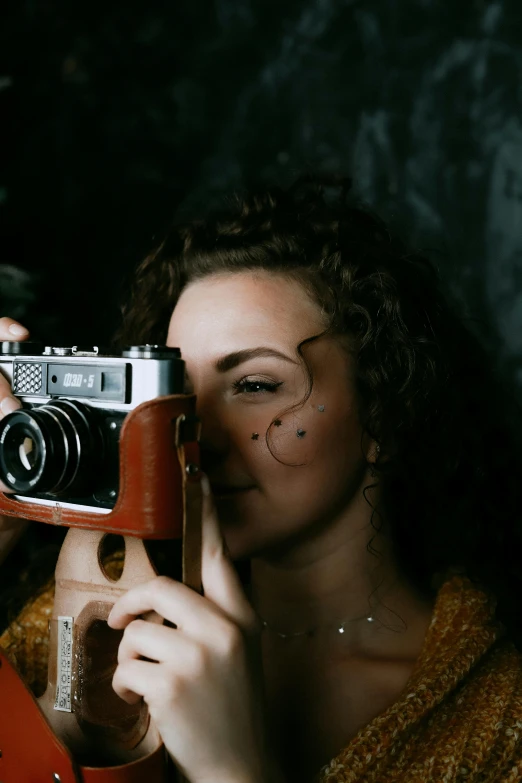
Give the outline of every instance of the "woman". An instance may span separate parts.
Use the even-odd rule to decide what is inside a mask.
[[[113,687],[128,702],[144,697],[172,757],[192,783],[292,781],[513,781],[522,779],[522,700],[520,622],[518,439],[511,412],[478,345],[445,303],[430,263],[391,237],[382,222],[345,199],[345,182],[339,188],[340,199],[329,201],[318,184],[301,182],[288,191],[275,190],[247,198],[205,222],[178,227],[140,267],[118,337],[121,342],[157,342],[180,347],[202,422],[205,510],[202,597],[163,577],[126,593],[114,607],[108,623],[125,630]],[[158,626],[136,618],[152,608],[178,627]]]

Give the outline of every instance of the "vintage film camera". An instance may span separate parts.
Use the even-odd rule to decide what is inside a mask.
[[[154,345],[130,346],[117,355],[102,354],[96,349],[53,347],[29,343],[0,343],[0,372],[7,377],[23,406],[0,421],[0,478],[13,492],[0,495],[0,514],[70,527],[57,563],[55,603],[50,623],[48,687],[37,701],[0,649],[0,688],[13,708],[0,714],[0,779],[43,779],[80,782],[149,780],[153,783],[167,781],[164,749],[144,703],[130,707],[116,697],[110,686],[120,634],[109,629],[105,621],[115,600],[131,586],[155,577],[156,570],[141,539],[180,539],[182,543],[182,582],[201,592],[201,494],[199,471],[199,423],[195,414],[195,396],[183,394],[184,364],[178,349]],[[101,554],[103,542],[111,533],[123,536],[125,557],[122,575],[115,581],[104,570]],[[29,726],[33,753],[24,752]]]
[[[0,512],[35,520],[81,527],[104,527],[107,531],[127,533],[143,538],[172,538],[181,536],[181,529],[171,527],[182,511],[181,484],[178,444],[198,441],[195,397],[183,394],[184,363],[177,348],[150,345],[130,346],[117,355],[101,355],[97,349],[46,347],[28,343],[1,343],[0,370],[11,382],[14,394],[22,401],[23,408],[5,417],[0,423],[0,478],[14,493],[0,498]],[[103,522],[94,515],[107,516]]]
[[[144,402],[161,396],[183,393],[184,366],[179,349],[160,346],[130,346],[118,356],[99,355],[97,348],[82,350],[77,348],[47,347],[41,351],[34,343],[3,343],[0,347],[0,370],[11,382],[13,393],[23,402],[23,408],[0,421],[0,480],[28,502],[52,506],[58,499],[62,508],[82,508],[103,513],[114,507],[118,492],[119,441],[122,425],[128,413]]]

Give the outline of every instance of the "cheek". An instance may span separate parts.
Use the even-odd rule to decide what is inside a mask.
[[[320,412],[317,404],[309,401],[303,410],[281,415],[281,426],[274,426],[265,415],[252,418],[260,438],[252,442],[246,431],[241,439],[241,462],[256,485],[257,491],[244,497],[217,504],[219,518],[228,545],[234,557],[250,557],[266,548],[283,543],[312,525],[335,518],[351,501],[359,490],[367,466],[361,448],[361,430],[356,416],[349,411],[343,416],[335,415],[335,405]],[[336,410],[346,409],[346,398]],[[266,428],[270,426],[267,447]],[[298,430],[305,432],[299,438]]]
[[[341,488],[351,483],[350,479],[359,480],[361,471],[366,465],[361,446],[362,431],[355,413],[346,409],[346,401],[342,406],[328,405],[320,406],[316,401],[308,401],[303,409],[284,414],[272,423],[260,421],[256,431],[260,436],[253,440],[246,440],[245,455],[261,488],[275,492],[297,493],[309,497],[324,487],[331,492],[337,486]],[[344,408],[343,416],[335,411]]]

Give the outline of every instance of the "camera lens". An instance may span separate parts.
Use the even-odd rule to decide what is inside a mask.
[[[36,492],[58,494],[86,483],[90,477],[94,454],[99,451],[100,439],[97,426],[91,420],[88,408],[80,402],[58,399],[40,407],[29,409],[20,409],[6,416],[0,424],[0,479],[14,491],[22,493]]]

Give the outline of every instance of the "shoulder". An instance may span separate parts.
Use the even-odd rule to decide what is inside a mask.
[[[423,648],[415,669],[404,690],[396,702],[364,728],[322,772],[321,783],[343,781],[374,783],[393,783],[405,779],[430,783],[465,781],[469,783],[515,783],[522,780],[522,656],[494,617],[495,601],[465,579],[453,578],[440,589]]]
[[[476,771],[492,771],[494,781],[512,780],[516,781],[522,779],[522,655],[508,638],[498,640],[478,664],[466,683],[461,688],[457,688],[447,705],[449,713],[467,735],[463,752],[463,759],[469,760],[470,767]]]

